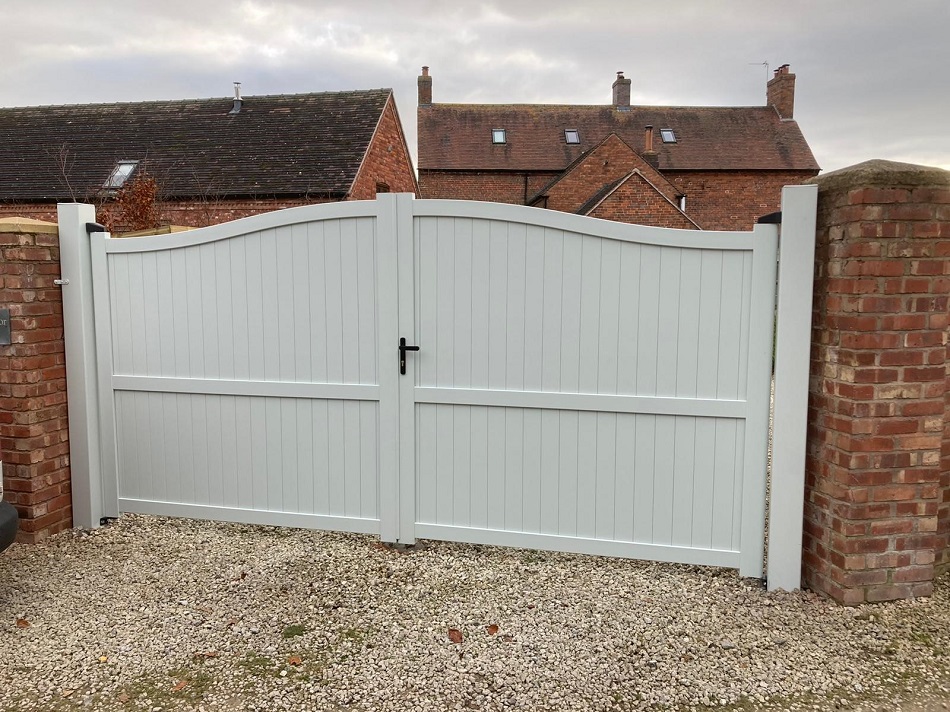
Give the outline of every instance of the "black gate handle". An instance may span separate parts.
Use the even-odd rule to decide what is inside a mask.
[[[400,375],[406,375],[406,351],[419,351],[420,347],[417,345],[407,345],[405,337],[401,337],[399,344],[399,353]]]

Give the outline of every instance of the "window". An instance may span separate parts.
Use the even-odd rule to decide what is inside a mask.
[[[664,143],[676,143],[677,141],[673,130],[668,128],[660,129],[661,138]]]
[[[127,181],[138,164],[138,161],[119,161],[116,165],[105,183],[103,187],[109,189],[117,189],[122,187]]]
[[[506,129],[492,129],[492,144],[506,144]]]
[[[565,139],[566,143],[571,144],[579,144],[580,142],[579,133],[577,129],[565,129]]]

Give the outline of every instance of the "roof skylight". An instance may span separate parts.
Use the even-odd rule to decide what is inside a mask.
[[[103,187],[109,189],[116,189],[120,188],[126,183],[138,164],[138,161],[119,161],[106,181]]]
[[[506,130],[502,128],[492,129],[492,144],[506,144]]]
[[[663,128],[665,129],[660,129],[661,138],[664,143],[676,143],[677,141],[676,137],[673,130],[668,128]]]
[[[565,129],[564,133],[566,143],[571,144],[580,144],[579,131],[576,129]]]

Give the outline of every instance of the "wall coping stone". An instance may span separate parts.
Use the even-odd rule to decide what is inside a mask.
[[[842,192],[865,187],[907,187],[945,185],[950,186],[950,171],[935,167],[877,159],[874,159],[808,179],[805,183],[819,185],[819,193],[830,192]]]
[[[23,233],[36,234],[58,234],[58,224],[24,217],[14,217],[0,217],[0,233],[15,234]]]

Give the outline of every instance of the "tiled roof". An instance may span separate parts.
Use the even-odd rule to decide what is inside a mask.
[[[419,170],[465,170],[560,171],[613,131],[638,152],[644,152],[644,127],[653,125],[660,170],[818,170],[817,163],[796,122],[781,119],[772,107],[660,107],[632,106],[629,111],[619,111],[611,106],[435,104],[419,108]],[[491,144],[491,129],[505,128],[507,143]],[[663,144],[658,131],[666,128],[674,129],[677,143]],[[578,129],[580,144],[566,144],[564,129]]]
[[[99,192],[119,160],[144,161],[148,171],[156,177],[164,197],[301,195],[343,197],[352,185],[382,113],[392,93],[390,89],[244,97],[239,113],[230,113],[235,102],[231,98],[11,108],[0,108],[0,201],[68,200],[89,198]]]

